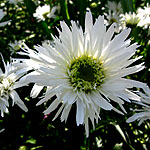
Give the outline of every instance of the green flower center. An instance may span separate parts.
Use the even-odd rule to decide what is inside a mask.
[[[9,79],[4,79],[0,77],[0,97],[2,97],[8,95],[10,91],[11,85],[12,87],[14,83]]]
[[[70,66],[69,67],[68,75],[70,80],[71,85],[73,86],[75,90],[84,91],[86,93],[88,93],[94,90],[101,85],[104,81],[105,77],[104,70],[102,64],[99,60],[95,59],[92,57],[85,55],[82,56],[77,58],[76,58],[72,61]]]
[[[111,18],[109,21],[110,24],[114,23],[118,23],[117,19],[115,18]]]
[[[46,18],[48,17],[46,16],[50,13],[49,12],[45,12],[44,14],[43,12],[43,17]]]

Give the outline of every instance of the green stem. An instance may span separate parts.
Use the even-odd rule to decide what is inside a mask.
[[[68,0],[60,0],[61,10],[61,14],[65,22],[69,25],[70,23],[70,18],[68,10],[67,1]]]

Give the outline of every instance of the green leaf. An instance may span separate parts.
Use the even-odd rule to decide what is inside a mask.
[[[31,138],[27,140],[26,143],[35,144],[36,144],[36,140],[33,138]]]
[[[67,0],[60,0],[61,10],[61,14],[62,16],[64,21],[69,25],[70,23],[70,17],[68,11]]]
[[[35,150],[43,147],[44,146],[39,146],[31,148],[31,150]]]

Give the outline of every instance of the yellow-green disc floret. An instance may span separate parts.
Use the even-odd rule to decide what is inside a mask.
[[[76,58],[72,61],[70,66],[69,67],[69,71],[68,73],[71,85],[73,86],[75,90],[84,91],[86,93],[88,93],[94,90],[101,85],[104,81],[105,76],[104,71],[102,65],[102,63],[94,58],[86,55],[83,55],[83,56]]]

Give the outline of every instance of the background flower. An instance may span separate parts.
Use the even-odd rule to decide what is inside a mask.
[[[130,27],[135,26],[139,23],[140,19],[137,15],[137,14],[133,12],[134,13],[129,12],[129,13],[122,14],[121,17],[122,15],[122,21],[121,19],[122,25],[123,27],[124,25],[124,29],[126,27]]]
[[[117,3],[114,1],[108,1],[106,5],[105,4],[105,8],[106,12],[104,13],[106,17],[105,22],[106,25],[111,25],[112,23],[116,23],[116,32],[119,33],[122,29],[121,22],[123,11],[122,6],[121,8],[121,3],[119,3],[121,2]]]
[[[28,110],[26,106],[25,106],[23,101],[21,100],[19,96],[15,90],[15,89],[23,86],[25,85],[20,84],[18,80],[18,79],[26,73],[26,69],[18,70],[17,69],[17,68],[13,66],[13,63],[8,63],[8,61],[6,65],[3,59],[4,69],[5,67],[5,72],[3,72],[0,68],[0,106],[1,114],[2,118],[4,116],[4,112],[8,113],[8,108],[6,107],[9,107],[9,97],[11,97],[12,101],[12,105],[16,104],[22,109],[25,111],[27,111]]]
[[[150,34],[150,7],[148,3],[146,4],[148,5],[143,8],[145,9],[139,8],[138,7],[137,14],[140,19],[139,24],[138,22],[138,26],[145,28],[143,29],[148,29],[148,34]]]
[[[32,15],[35,17],[40,21],[43,20],[43,21],[47,18],[55,18],[55,13],[58,8],[59,7],[55,6],[51,8],[50,5],[46,5],[42,6],[38,6],[35,13]]]
[[[145,9],[140,8],[137,10],[138,16],[140,19],[139,23],[137,24],[140,26],[146,28],[150,25],[150,8],[148,3],[146,4],[148,5],[143,8]]]
[[[127,119],[127,123],[134,122],[132,121],[139,120],[138,126],[139,125],[141,125],[145,120],[149,120],[150,118],[150,90],[148,86],[145,88],[144,89],[144,93],[142,92],[137,93],[139,94],[141,98],[141,102],[139,104],[143,106],[143,109],[137,109],[133,111],[136,111],[136,113],[132,116]]]

